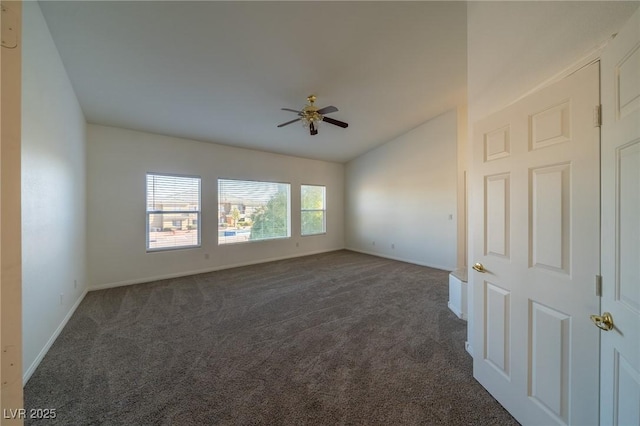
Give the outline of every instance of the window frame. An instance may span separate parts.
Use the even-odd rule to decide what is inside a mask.
[[[327,198],[326,194],[327,186],[318,184],[300,184],[300,234],[302,237],[319,235],[323,235],[327,234]],[[303,187],[319,187],[323,189],[323,209],[305,209],[303,206]],[[322,232],[304,233],[303,226],[303,217],[304,212],[322,212],[323,222],[323,228]]]
[[[239,245],[249,243],[257,243],[280,240],[290,239],[292,234],[292,219],[291,215],[292,209],[292,205],[291,190],[292,184],[288,182],[269,180],[248,179],[236,178],[218,177],[216,182],[217,184],[217,217],[220,213],[220,207],[221,201],[220,194],[220,181],[250,182],[282,185],[286,185],[287,204],[286,235],[282,236],[268,238],[254,239],[248,239],[244,241],[221,242],[219,231],[219,229],[216,235],[217,247]],[[219,227],[219,216],[216,221]]]
[[[202,216],[202,180],[201,176],[195,175],[155,172],[146,172],[145,177],[145,205],[146,215],[145,219],[146,225],[145,233],[146,241],[146,252],[149,253],[189,249],[198,248],[202,248],[202,234],[201,230]],[[197,196],[198,206],[198,210],[149,210],[149,201],[148,182],[149,176],[173,177],[193,179],[197,179],[198,183],[198,191]],[[173,214],[193,214],[197,215],[197,243],[192,245],[186,245],[163,247],[154,248],[150,247],[150,216],[153,214],[160,214],[164,215]]]

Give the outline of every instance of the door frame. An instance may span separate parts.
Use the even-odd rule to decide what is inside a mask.
[[[15,46],[0,46],[0,316],[1,320],[0,337],[0,384],[1,388],[0,407],[2,411],[2,424],[23,424],[19,411],[23,406],[22,355],[21,246],[21,94],[22,5],[21,1],[3,1],[2,8],[10,12],[3,12],[0,23],[4,35],[10,25],[15,35]]]

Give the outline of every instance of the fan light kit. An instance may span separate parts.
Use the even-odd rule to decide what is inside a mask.
[[[314,104],[316,97],[315,95],[309,95],[307,98],[308,104],[300,111],[283,107],[282,110],[293,112],[298,114],[299,117],[293,120],[281,124],[276,127],[283,127],[298,121],[301,121],[304,127],[309,129],[311,136],[318,134],[318,127],[321,122],[325,122],[344,128],[348,127],[347,123],[324,116],[330,113],[336,112],[339,110],[334,106],[329,106],[318,109]]]

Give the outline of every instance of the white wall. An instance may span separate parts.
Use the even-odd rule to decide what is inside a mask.
[[[467,6],[467,74],[469,119],[471,124],[481,118],[506,106],[578,62],[583,58],[597,58],[591,54],[602,47],[640,5],[639,1],[517,1],[470,1]]]
[[[37,2],[23,2],[23,8],[22,171],[23,343],[23,362],[25,379],[29,377],[84,294],[87,285],[86,272],[86,181],[85,120],[65,70]]]
[[[178,276],[229,267],[344,248],[343,210],[344,190],[344,168],[342,164],[304,159],[104,126],[89,124],[88,129],[88,249],[89,280],[91,288],[100,288],[148,281],[164,277]],[[292,226],[291,238],[286,239],[217,246],[217,181],[218,177],[236,179],[276,181],[291,183]],[[202,248],[147,253],[145,236],[146,216],[146,172],[154,172],[193,175],[202,177]],[[327,186],[327,233],[323,235],[300,237],[300,184],[318,184]]]
[[[457,115],[455,110],[437,117],[399,137],[347,163],[345,174],[347,247],[354,250],[448,270],[455,269],[457,260],[457,218]]]

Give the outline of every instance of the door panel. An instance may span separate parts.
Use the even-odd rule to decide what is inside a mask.
[[[509,126],[491,131],[485,135],[485,162],[501,158],[508,157],[510,153],[509,130]]]
[[[613,411],[613,422],[610,424],[623,425],[635,425],[640,424],[640,410],[638,406],[640,399],[640,374],[636,368],[622,355],[618,351],[614,349],[614,375],[615,385]]]
[[[568,423],[569,378],[569,343],[571,339],[571,317],[565,314],[535,302],[530,302],[530,307],[532,320],[531,343],[531,362],[529,368],[531,372],[530,394],[532,399],[554,415],[561,419],[563,423]]]
[[[485,254],[508,258],[509,254],[509,196],[510,192],[509,177],[508,173],[499,175],[489,176],[485,177],[485,204],[486,208],[485,221],[485,241],[486,243]]]
[[[599,103],[599,64],[593,64],[477,123],[474,129],[473,171],[471,176],[474,230],[474,262],[481,262],[485,268],[470,273],[470,285],[474,295],[474,342],[482,344],[482,349],[474,359],[474,375],[522,424],[596,424],[598,419],[598,389],[599,335],[588,317],[600,308],[594,285],[599,268],[599,130],[593,123],[593,110]]]
[[[560,104],[552,106],[542,111],[531,116],[531,129],[530,150],[537,149],[546,147],[571,140],[571,125],[570,121],[571,117],[570,105],[570,101],[565,101]]]
[[[509,358],[510,350],[509,339],[510,335],[509,330],[509,323],[510,303],[508,291],[489,282],[485,281],[484,285],[485,289],[486,311],[486,328],[485,332],[486,340],[484,345],[485,351],[485,359],[500,373],[509,379]]]
[[[617,78],[614,80],[616,118],[619,120],[636,111],[640,108],[640,84],[638,76],[640,75],[640,44],[631,45],[631,47],[615,66],[614,73]],[[628,40],[632,43],[636,40]],[[615,44],[623,44],[620,41]],[[627,32],[632,32],[630,28]],[[633,38],[633,34],[629,38]]]
[[[603,96],[602,157],[602,311],[611,312],[614,323],[613,331],[601,332],[601,425],[640,425],[640,8],[606,48],[602,58],[602,92]]]
[[[530,266],[536,268],[542,268],[565,274],[569,274],[570,258],[570,220],[571,216],[570,205],[571,167],[569,163],[559,165],[534,168],[530,170],[530,189],[531,193],[529,205],[531,206],[530,219]]]
[[[638,182],[640,182],[640,140],[618,149],[618,175],[619,187],[618,202],[620,214],[618,218],[619,222],[619,252],[617,268],[619,272],[619,277],[616,281],[616,299],[636,313],[640,312],[640,286],[636,285],[640,272],[640,255],[639,251],[640,221],[640,194],[638,190]]]

